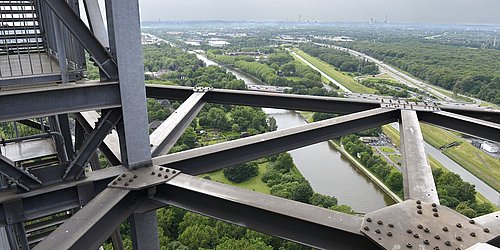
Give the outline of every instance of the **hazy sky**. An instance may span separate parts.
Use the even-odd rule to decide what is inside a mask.
[[[473,23],[481,23],[500,24],[500,0],[139,0],[141,7],[141,17],[143,21],[152,20],[277,20],[295,20],[301,15],[306,19],[325,21],[367,21],[371,18],[382,21],[387,13],[391,22],[420,22]]]

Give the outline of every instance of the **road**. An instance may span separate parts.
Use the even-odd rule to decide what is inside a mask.
[[[439,150],[435,148],[426,142],[424,142],[424,145],[426,153],[431,156],[438,161],[449,170],[459,175],[463,180],[475,185],[476,191],[478,192],[498,207],[500,204],[500,193],[485,183],[477,177],[468,171],[445,155]],[[399,131],[399,126],[397,123],[393,123],[390,125]]]
[[[337,86],[343,91],[346,93],[351,93],[351,91],[344,86],[328,75],[313,65],[293,51],[289,49],[286,50],[288,51],[295,56],[300,60],[313,69],[317,71],[324,77]]]

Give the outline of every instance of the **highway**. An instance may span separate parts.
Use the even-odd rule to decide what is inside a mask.
[[[289,49],[286,50],[289,51],[289,52],[300,60],[313,69],[317,71],[324,77],[337,86],[344,92],[347,93],[351,93],[351,91],[347,88],[328,75],[313,65],[303,58],[293,51]]]

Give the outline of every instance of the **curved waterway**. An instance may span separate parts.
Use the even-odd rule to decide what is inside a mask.
[[[326,142],[323,142],[290,151],[289,151],[295,164],[302,174],[310,183],[315,192],[336,197],[340,204],[346,204],[352,207],[355,211],[364,213],[376,210],[394,203],[394,201],[390,198],[346,159],[333,147]],[[279,130],[306,124],[303,118],[294,111],[264,108],[264,112],[275,119]],[[262,84],[252,77],[241,72],[226,68],[230,72],[235,75],[238,79],[244,80],[247,85],[257,85]],[[197,57],[208,65],[222,66],[210,60],[204,56],[197,54]]]

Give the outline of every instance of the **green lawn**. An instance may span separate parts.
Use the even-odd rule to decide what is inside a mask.
[[[443,129],[430,125],[421,123],[420,126],[425,140],[431,145],[436,148],[446,145],[459,140],[455,135]]]
[[[271,189],[261,179],[262,175],[267,171],[268,162],[258,164],[259,170],[259,174],[255,177],[251,178],[251,179],[241,183],[235,183],[227,179],[224,175],[222,170],[217,171],[202,175],[200,177],[210,176],[211,180],[226,184],[251,190],[258,192],[269,194]]]
[[[385,153],[395,153],[395,150],[393,148],[389,147],[379,147],[380,150]]]
[[[333,66],[314,57],[313,57],[306,53],[298,49],[293,49],[297,54],[303,58],[323,72],[337,81],[348,89],[352,91],[357,93],[361,93],[372,94],[376,92],[374,89],[368,88],[357,82],[351,77],[346,75],[341,72],[336,70]]]
[[[426,142],[437,148],[455,141],[462,143],[460,145],[442,150],[444,154],[492,187],[496,190],[500,192],[500,159],[497,159],[491,156],[479,149],[473,146],[467,141],[456,136],[455,134],[434,126],[425,124],[421,124],[422,133]]]
[[[500,191],[500,159],[497,159],[476,148],[466,141],[458,137],[454,134],[443,129],[431,125],[421,124],[422,133],[426,142],[437,148],[455,141],[461,142],[460,145],[443,150],[443,153],[451,159],[463,167],[496,190]],[[384,133],[399,147],[399,134],[392,126],[387,125],[382,128]]]

